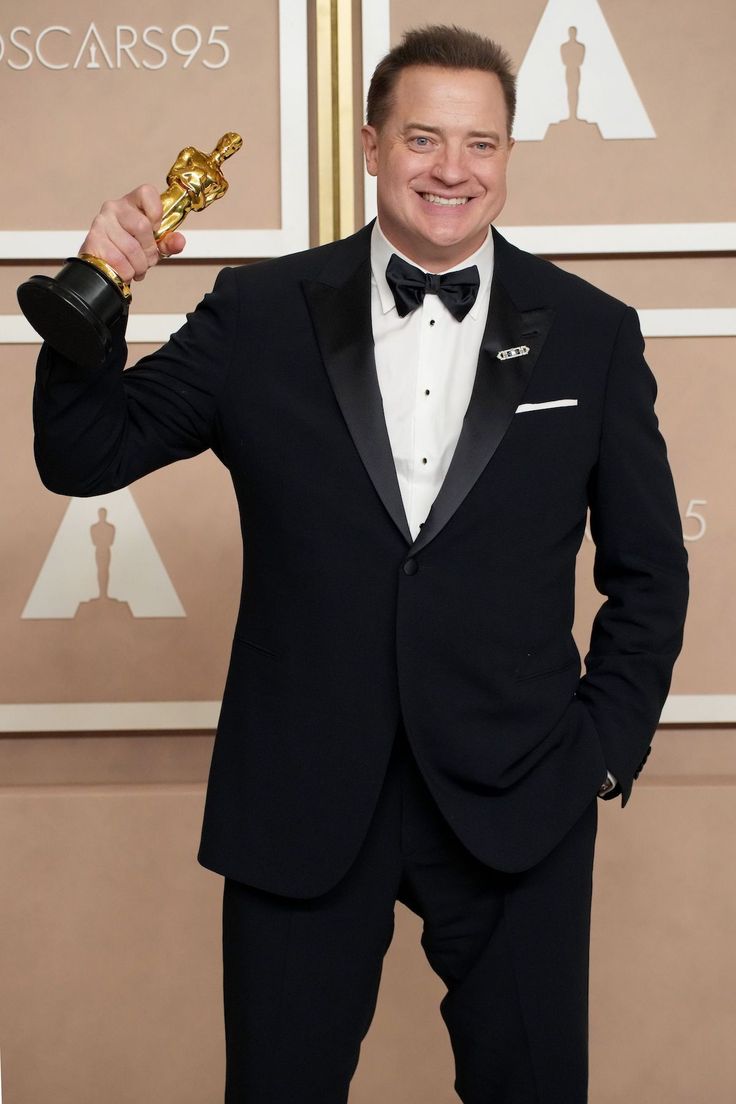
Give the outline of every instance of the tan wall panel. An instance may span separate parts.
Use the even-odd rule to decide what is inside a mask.
[[[729,3],[680,0],[674,10],[670,0],[651,0],[644,6],[636,0],[602,0],[602,11],[658,137],[654,140],[603,140],[594,125],[574,121],[551,128],[544,141],[520,141],[510,163],[510,197],[500,221],[509,225],[726,221],[734,219],[733,178],[736,171],[736,149],[722,137],[729,130],[728,107],[736,95],[736,73],[731,56],[736,29],[736,8]],[[453,6],[451,17],[443,0],[391,0],[392,43],[407,29],[432,23],[457,22],[498,40],[510,53],[517,69],[523,60],[545,6],[540,0],[523,0],[491,5],[481,0],[461,0]]]
[[[618,1104],[623,1100],[692,1104],[696,1101],[730,1104],[736,1096],[736,1054],[731,1043],[736,1034],[736,1006],[732,998],[736,981],[733,934],[736,929],[736,888],[732,876],[736,830],[733,777],[715,785],[678,787],[642,785],[625,811],[606,808],[598,838],[593,915],[591,1019],[593,1085],[592,1104]]]
[[[166,734],[142,732],[75,735],[0,736],[0,785],[7,787],[63,785],[72,786],[168,783],[204,783],[207,778],[213,742],[211,733]]]
[[[668,726],[658,731],[653,744],[653,751],[639,780],[636,784],[637,792],[652,785],[696,785],[704,787],[708,785],[732,786],[736,784],[736,727],[727,725],[709,727],[702,725],[693,725],[685,727]],[[733,845],[733,841],[719,841],[719,848],[721,843]]]
[[[158,1099],[164,1104],[220,1099],[222,1072],[219,942],[220,881],[201,870],[194,861],[203,794],[202,786],[132,783],[112,786],[21,786],[0,790],[0,876],[4,889],[0,1019],[7,1104],[33,1104],[50,1098],[62,1104],[125,1104],[132,1099]],[[591,1003],[592,1104],[614,1104],[622,1099],[731,1104],[736,1087],[736,1062],[729,1044],[736,1026],[732,994],[736,975],[731,943],[736,917],[736,887],[728,874],[734,863],[736,747],[732,733],[701,733],[694,771],[686,733],[660,733],[646,771],[623,813],[616,802],[601,807],[594,892]],[[386,960],[379,1004],[351,1092],[351,1104],[448,1104],[453,1097],[451,1053],[437,1007],[445,989],[428,968],[419,945],[421,922],[399,905],[395,938]],[[134,737],[125,768],[131,776],[143,769],[163,774],[172,750],[158,737],[159,761]],[[111,769],[102,742],[89,739],[90,758]],[[690,767],[690,777],[674,777],[680,766]]]
[[[223,1054],[220,1020],[219,880],[196,866],[193,853],[202,807],[202,786],[24,788],[0,791],[0,883],[4,886],[0,1019],[4,1098],[11,1104],[35,1104],[52,1100],[58,1104],[128,1104],[132,1099],[197,1104],[221,1097]]]
[[[720,308],[733,308],[736,301],[736,259],[732,256],[702,257],[641,257],[632,258],[595,258],[557,259],[555,263],[639,309]],[[660,366],[666,371],[666,362]]]
[[[0,211],[0,230],[76,229],[87,225],[103,199],[116,197],[145,181],[164,190],[166,174],[182,146],[211,149],[225,131],[240,131],[247,146],[226,165],[225,175],[232,187],[225,201],[214,205],[196,224],[197,229],[279,227],[280,199],[278,4],[247,0],[217,0],[205,7],[194,0],[161,0],[154,9],[139,0],[128,0],[124,9],[103,8],[94,0],[80,0],[62,15],[50,0],[4,5],[1,32],[5,37],[5,57],[0,60],[0,101],[14,104],[14,110],[5,120],[6,142],[22,152],[24,174],[34,187],[18,189]],[[187,24],[198,28],[204,43],[189,65],[170,46],[173,31]],[[119,69],[115,44],[117,26],[132,26],[140,40],[132,52],[139,62],[137,69],[123,52]],[[76,70],[73,65],[93,21],[113,63],[111,70],[100,47],[96,46],[97,69],[89,69],[91,38]],[[34,43],[39,31],[62,22],[72,34],[51,34],[44,41],[41,50],[52,64],[70,64],[66,70],[51,70],[38,63]],[[28,56],[9,42],[13,26],[27,26],[33,34],[16,36],[34,54],[31,66],[14,71],[8,63],[25,64]],[[167,63],[158,70],[144,68],[161,62],[161,54],[142,42],[144,28],[156,25],[165,32],[148,36],[169,53]],[[203,64],[219,65],[224,56],[220,47],[205,44],[215,26],[229,28],[214,34],[228,43],[231,53],[227,66],[213,69]],[[196,42],[193,32],[180,31],[179,48],[186,52]]]

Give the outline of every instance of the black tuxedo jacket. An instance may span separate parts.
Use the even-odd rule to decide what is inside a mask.
[[[547,854],[591,801],[609,768],[619,780],[624,804],[649,749],[680,646],[688,582],[680,522],[666,454],[653,410],[655,390],[634,311],[578,279],[513,247],[497,234],[491,302],[472,395],[450,470],[417,540],[408,532],[382,409],[371,342],[369,226],[347,240],[264,263],[222,271],[213,290],[163,348],[124,373],[123,336],[103,370],[86,373],[46,349],[41,352],[35,398],[36,458],[45,485],[61,494],[92,495],[122,487],[158,467],[211,447],[231,473],[244,527],[244,583],[209,781],[200,858],[212,870],[271,891],[305,897],[326,891],[343,875],[360,847],[376,802],[400,715],[427,783],[456,834],[481,861],[505,871],[525,869]],[[584,678],[571,634],[576,559],[589,506],[596,549],[595,581],[605,600],[595,622]],[[578,404],[516,412],[520,404],[545,404],[564,398]],[[528,355],[499,361],[497,352],[524,344]]]

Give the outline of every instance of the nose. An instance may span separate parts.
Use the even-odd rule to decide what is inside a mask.
[[[438,152],[433,167],[432,173],[435,179],[448,186],[455,186],[468,178],[468,171],[462,146],[445,143]]]

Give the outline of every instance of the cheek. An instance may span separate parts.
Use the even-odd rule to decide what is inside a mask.
[[[484,181],[488,205],[494,207],[505,201],[506,193],[506,180],[504,172],[499,172],[488,175]]]
[[[495,190],[500,193],[505,193],[507,184],[507,173],[506,164],[502,165],[494,175],[495,177]]]

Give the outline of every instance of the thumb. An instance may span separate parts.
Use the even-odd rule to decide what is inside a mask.
[[[186,240],[183,234],[177,231],[172,231],[159,241],[158,246],[159,251],[162,257],[167,257],[181,253],[186,244]]]

